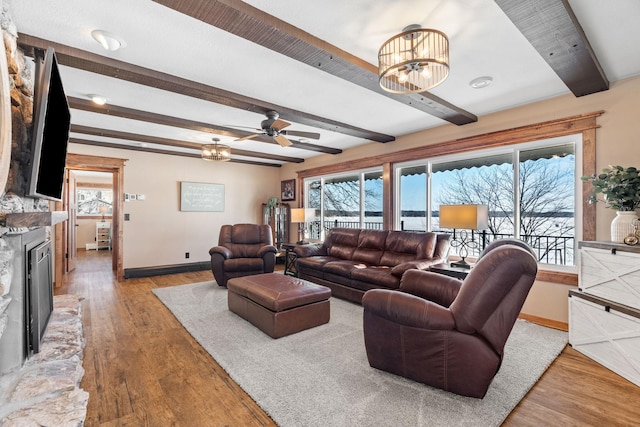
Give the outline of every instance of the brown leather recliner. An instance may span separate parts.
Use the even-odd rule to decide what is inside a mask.
[[[365,346],[369,363],[373,367],[460,395],[483,398],[501,364],[505,344],[537,274],[537,263],[532,253],[520,246],[501,242],[486,250],[464,281],[427,271],[409,270],[404,274],[398,291],[376,289],[367,291],[363,297]]]
[[[273,244],[273,237],[270,225],[244,224],[223,225],[220,231],[218,245],[210,249],[212,271],[218,285],[226,287],[227,282],[230,278],[273,272],[275,265],[277,249]]]

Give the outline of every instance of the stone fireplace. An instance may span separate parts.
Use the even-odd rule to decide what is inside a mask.
[[[6,144],[10,144],[10,161],[6,163],[9,169],[3,170],[6,159],[0,162],[0,221],[6,224],[7,215],[28,212],[45,212],[49,210],[49,203],[41,200],[25,197],[30,147],[33,101],[33,81],[31,70],[23,54],[17,49],[16,42],[17,31],[11,20],[6,6],[2,4],[0,23],[2,27],[2,41],[1,46],[6,53],[0,58],[1,106],[2,116],[1,125],[0,154],[6,157]],[[25,281],[28,255],[26,251],[45,241],[50,231],[44,227],[12,227],[0,226],[0,374],[19,368],[28,355],[28,348],[26,319],[29,293]],[[8,114],[11,120],[5,120]]]
[[[33,100],[33,79],[31,62],[17,47],[17,31],[4,1],[0,0],[1,51],[0,56],[0,425],[83,425],[89,395],[78,387],[83,374],[82,357],[84,344],[81,319],[81,297],[70,295],[53,297],[51,262],[51,225],[60,220],[38,223],[34,218],[52,218],[50,203],[44,200],[27,197],[27,176],[31,153],[31,143]],[[43,286],[30,288],[29,283],[40,282]],[[50,320],[44,337],[39,336],[44,332],[50,316]]]

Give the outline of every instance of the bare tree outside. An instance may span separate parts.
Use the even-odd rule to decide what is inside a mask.
[[[540,259],[551,259],[555,263],[567,263],[566,259],[555,259],[563,252],[572,257],[573,247],[567,248],[566,238],[573,239],[575,227],[574,218],[574,159],[572,154],[563,158],[554,157],[548,158],[529,159],[519,163],[519,184],[518,188],[520,225],[519,237],[536,248]],[[439,172],[447,174],[446,183],[438,193],[436,201],[440,204],[486,204],[489,208],[489,228],[490,240],[506,235],[514,236],[515,224],[514,205],[514,185],[513,168],[511,164],[501,164]],[[570,162],[572,167],[566,167]]]

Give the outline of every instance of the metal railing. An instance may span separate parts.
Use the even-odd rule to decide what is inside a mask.
[[[575,238],[571,236],[535,235],[521,235],[520,238],[531,246],[537,256],[538,262],[547,264],[572,266],[575,265],[574,249],[575,247]],[[311,239],[320,239],[322,230],[326,232],[333,228],[363,228],[359,221],[349,221],[325,220],[320,228],[320,221],[309,222]],[[469,249],[469,256],[478,256],[484,247],[492,241],[514,236],[512,234],[500,233],[472,232],[471,234],[473,239],[478,239],[479,243],[475,249]],[[383,222],[364,222],[364,229],[383,230]],[[402,224],[402,231],[425,232],[425,230],[412,230],[404,229],[404,224]]]

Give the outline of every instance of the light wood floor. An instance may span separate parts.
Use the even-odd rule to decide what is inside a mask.
[[[86,346],[84,353],[85,374],[80,386],[90,394],[87,413],[86,426],[271,426],[275,424],[200,346],[150,291],[155,288],[212,280],[210,271],[161,276],[117,282],[110,269],[110,253],[106,251],[82,251],[78,252],[78,268],[65,277],[64,283],[56,289],[56,294],[75,293],[84,296],[83,321]],[[509,426],[628,426],[640,424],[640,388],[627,381],[572,349],[568,346],[504,423]]]

